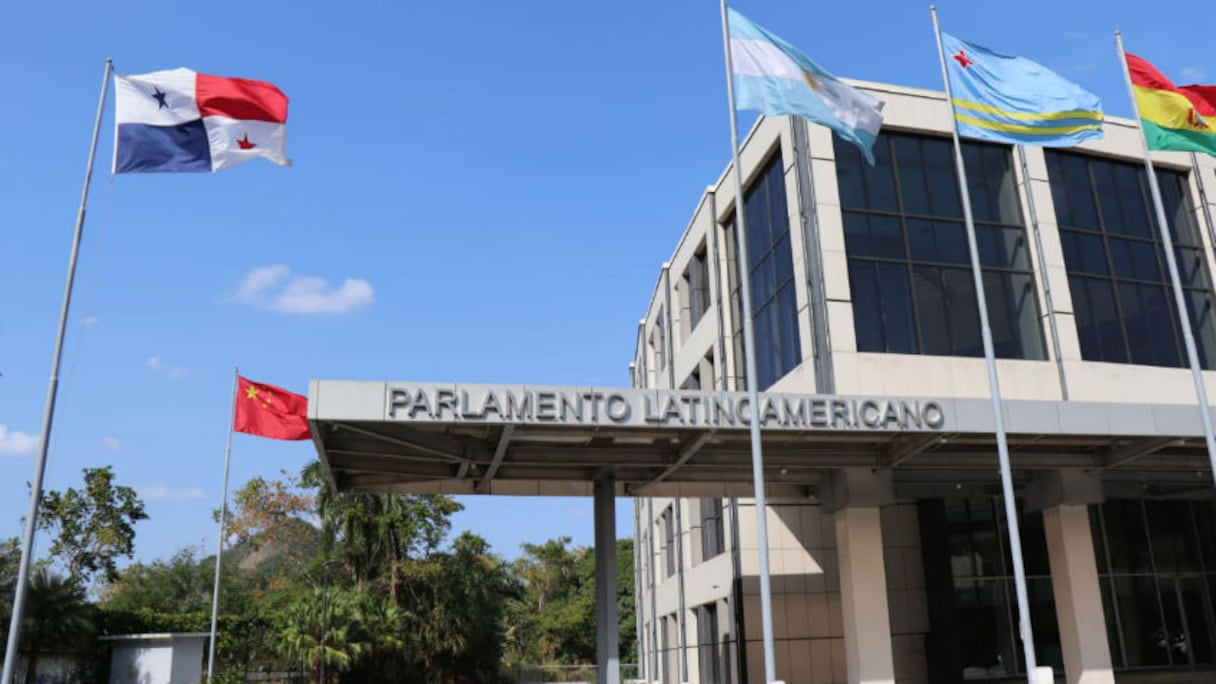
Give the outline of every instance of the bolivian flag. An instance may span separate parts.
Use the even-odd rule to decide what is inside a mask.
[[[1147,61],[1127,52],[1126,58],[1141,122],[1149,149],[1156,150],[1197,151],[1216,156],[1216,130],[1212,127],[1216,120],[1216,86],[1191,85],[1187,86],[1176,86]]]

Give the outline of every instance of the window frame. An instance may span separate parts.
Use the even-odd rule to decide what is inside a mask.
[[[858,352],[942,356],[982,357],[983,353],[978,306],[952,148],[948,172],[938,168],[938,183],[945,182],[955,193],[953,200],[933,195],[930,152],[943,153],[924,144],[949,145],[949,138],[884,130],[875,144],[875,154],[886,160],[889,178],[868,177],[859,153],[847,144],[835,141],[837,181],[841,188],[840,206]],[[994,186],[986,173],[968,174],[968,186],[980,216],[973,218],[991,329],[1008,329],[1011,333],[997,340],[996,357],[1039,361],[1047,359],[1035,266],[1010,146],[965,140],[962,153],[975,158],[967,169],[987,169],[999,150],[1007,177]],[[913,197],[903,188],[911,179],[922,179],[925,209],[907,206]],[[901,165],[900,149],[916,142],[914,160]],[[875,225],[898,231],[898,240],[875,237]],[[993,245],[1003,245],[1004,264],[987,258]],[[873,195],[871,185],[879,185],[892,196],[886,202]],[[842,162],[859,169],[862,175],[855,179],[846,178]],[[864,225],[867,236],[850,239],[850,226]],[[926,256],[923,235],[931,236],[933,256]],[[851,179],[861,186],[845,192]],[[931,312],[926,306],[936,301],[939,305]],[[872,296],[875,301],[862,303],[858,300]],[[849,196],[859,191],[858,202]]]
[[[1046,150],[1045,159],[1068,280],[1076,316],[1082,359],[1088,361],[1185,369],[1189,364],[1181,323],[1147,175],[1141,163],[1058,150]],[[1216,321],[1213,316],[1216,298],[1201,229],[1194,220],[1195,202],[1189,190],[1189,172],[1158,167],[1154,171],[1165,202],[1172,202],[1165,209],[1181,278],[1187,262],[1183,255],[1199,255],[1199,266],[1190,282],[1182,282],[1189,319],[1195,336],[1201,364],[1205,370],[1216,370]],[[1119,170],[1135,173],[1140,208],[1147,226],[1144,234],[1118,231],[1115,226],[1126,227],[1127,203],[1103,195],[1104,187],[1097,173],[1107,170],[1117,191]],[[1151,339],[1150,345],[1163,344],[1160,320],[1136,335],[1129,322],[1147,320],[1147,316],[1128,318],[1128,311],[1134,304],[1137,311],[1145,306],[1145,292],[1154,292],[1164,303],[1172,345],[1169,349],[1132,342],[1136,338]],[[1151,248],[1156,278],[1126,274],[1128,266],[1134,269],[1144,264],[1124,263],[1116,255],[1116,247],[1125,245]],[[1096,319],[1092,297],[1100,287],[1115,309],[1109,320]],[[1085,200],[1095,226],[1077,225],[1078,183],[1087,190]],[[1096,261],[1077,261],[1094,255],[1080,252],[1084,242],[1101,241],[1101,272],[1095,272]],[[1196,308],[1197,298],[1206,300],[1207,324]],[[1084,164],[1084,178],[1076,179],[1069,165]],[[1117,205],[1119,220],[1107,216],[1113,200]],[[1110,323],[1118,321],[1118,335],[1111,340]],[[1163,352],[1170,356],[1173,363],[1164,362]],[[1131,301],[1133,287],[1139,301]]]
[[[789,218],[789,198],[786,192],[783,156],[780,147],[776,146],[759,166],[760,170],[744,192],[744,207],[747,212],[748,277],[750,286],[752,323],[756,349],[757,389],[763,391],[787,375],[803,361],[801,331],[797,300],[798,279],[796,272],[792,237],[796,226]],[[738,249],[737,207],[724,222],[729,270],[736,377],[746,383],[742,329],[741,270]],[[767,220],[763,228],[768,237],[763,250],[757,249],[758,244],[755,203],[762,188]],[[772,291],[766,293],[758,287],[758,274],[771,274],[773,279],[764,286]],[[781,233],[773,234],[774,220],[779,218],[782,228]]]

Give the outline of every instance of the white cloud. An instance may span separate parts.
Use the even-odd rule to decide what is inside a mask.
[[[6,426],[0,424],[0,455],[13,456],[23,456],[32,455],[38,448],[39,440],[37,436],[17,431],[9,431]]]
[[[1206,70],[1200,67],[1190,66],[1185,66],[1179,72],[1182,80],[1191,83],[1200,82],[1206,80],[1207,72]]]
[[[87,316],[80,320],[81,327],[90,327],[95,325],[99,322],[99,318],[95,316]]]
[[[253,268],[245,277],[237,290],[236,300],[289,315],[310,315],[343,314],[371,305],[374,300],[374,288],[366,279],[346,278],[340,285],[332,285],[323,278],[312,276],[293,276],[289,267],[282,264]]]
[[[202,499],[205,495],[204,489],[196,487],[174,488],[162,483],[137,486],[135,488],[141,498],[150,501],[181,501]]]
[[[121,448],[121,442],[116,436],[108,435],[101,439],[103,445],[108,449],[116,451]]]
[[[168,366],[158,355],[153,355],[148,358],[145,363],[146,368],[164,377],[169,380],[176,380],[180,379],[189,373],[189,369],[184,367],[174,366]]]
[[[237,293],[237,299],[246,302],[255,302],[265,291],[278,285],[290,275],[290,268],[282,264],[253,268],[245,277]]]

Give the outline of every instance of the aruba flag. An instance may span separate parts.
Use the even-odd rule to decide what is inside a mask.
[[[958,133],[963,136],[1006,143],[1061,147],[1073,146],[1084,140],[1102,137],[1103,114],[1100,98],[1032,60],[1004,54],[942,33],[943,48],[946,54],[946,69],[953,96],[952,104]]]
[[[285,153],[288,99],[278,88],[268,82],[200,74],[184,68],[130,76],[116,76],[116,129],[113,173],[160,172],[210,172],[236,165],[256,157],[263,157],[279,165],[291,165]]]

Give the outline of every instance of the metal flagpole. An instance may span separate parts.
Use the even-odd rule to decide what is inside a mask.
[[[1019,161],[1024,184],[1038,262],[1041,273],[1041,280],[1047,307],[1047,311],[1052,342],[1063,400],[1068,401],[1069,397],[1066,374],[1064,369],[1053,297],[1050,287],[1050,280],[1046,265],[1039,223],[1031,185],[1032,186],[1024,146],[1015,146]]]
[[[211,683],[215,658],[219,599],[220,591],[222,550],[224,546],[226,526],[227,499],[231,452],[239,378],[238,368],[234,365],[231,398],[231,408],[229,414],[230,421],[226,441],[225,458],[219,526],[219,535],[217,547],[213,596],[206,681]]]
[[[1145,168],[1154,205],[1158,228],[1171,278],[1173,293],[1197,396],[1211,468],[1216,478],[1216,439],[1213,435],[1211,411],[1207,396],[1187,306],[1177,266],[1172,239],[1147,141],[1144,133],[1139,109],[1122,41],[1121,32],[1115,31],[1116,43],[1130,97],[1132,102],[1143,148]]]
[[[755,358],[749,267],[746,237],[743,184],[741,171],[727,7],[725,0],[720,0],[728,100],[730,115],[731,141],[735,190],[735,233],[737,245],[746,374],[750,414],[750,433],[759,554],[759,580],[765,673],[765,682],[776,682],[775,648],[774,643],[765,482],[759,415],[757,364]]]
[[[1000,390],[982,275],[959,135],[952,113],[951,128],[973,278],[975,288],[992,403],[1006,520],[1008,527],[1019,615],[1019,625],[1025,659],[1027,682],[1035,684],[1037,664],[1030,615],[1019,524],[1013,486]],[[953,100],[942,39],[935,6],[930,6],[948,104],[953,109]]]
[[[113,67],[111,59],[106,59],[103,80],[87,162],[85,179],[73,237],[44,411],[40,441],[40,448],[31,489],[29,511],[26,518],[21,557],[0,684],[10,684],[13,679],[27,594],[29,575],[45,470],[59,382],[59,373],[76,269],[83,230],[88,196],[99,134],[110,77]]]

